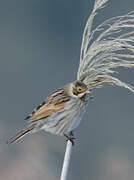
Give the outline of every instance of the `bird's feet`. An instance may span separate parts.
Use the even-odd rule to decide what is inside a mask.
[[[71,131],[69,135],[65,134],[63,135],[66,137],[66,141],[70,140],[69,141],[72,143],[73,147],[75,143],[74,142],[75,138],[76,139],[74,136],[73,132]]]

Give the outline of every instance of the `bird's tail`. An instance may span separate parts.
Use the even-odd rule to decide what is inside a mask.
[[[31,131],[33,130],[34,126],[29,126],[31,127],[27,127],[22,130],[17,134],[9,139],[7,142],[7,144],[10,144],[20,139],[30,132]]]

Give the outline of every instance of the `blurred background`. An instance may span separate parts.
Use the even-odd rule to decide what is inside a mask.
[[[46,96],[56,89],[71,81],[75,80],[79,61],[80,48],[83,30],[87,19],[93,6],[94,0],[23,0],[0,0],[0,179],[3,180],[58,180],[60,175],[66,144],[64,137],[59,137],[43,132],[27,136],[19,142],[9,146],[6,144],[6,140],[15,134],[27,124],[23,119],[38,105],[44,100]],[[73,149],[73,152],[68,179],[87,180],[134,180],[134,94],[125,89],[116,87],[106,86],[104,88],[93,91],[94,100],[90,100],[86,115],[85,115],[81,124],[74,133],[77,138],[76,143]],[[97,25],[106,19],[115,16],[124,14],[134,9],[134,0],[129,0],[125,1],[119,0],[110,0],[106,7],[100,13],[95,19],[94,25]],[[119,70],[118,78],[134,85],[134,69]]]

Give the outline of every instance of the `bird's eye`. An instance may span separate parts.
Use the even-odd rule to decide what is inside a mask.
[[[82,91],[82,89],[80,88],[78,88],[78,91]]]

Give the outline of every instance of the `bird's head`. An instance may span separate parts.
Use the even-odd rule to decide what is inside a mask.
[[[78,98],[76,97],[81,98],[86,95],[90,93],[89,92],[87,85],[86,86],[83,82],[79,81],[75,81],[71,83],[71,94],[72,96]]]

